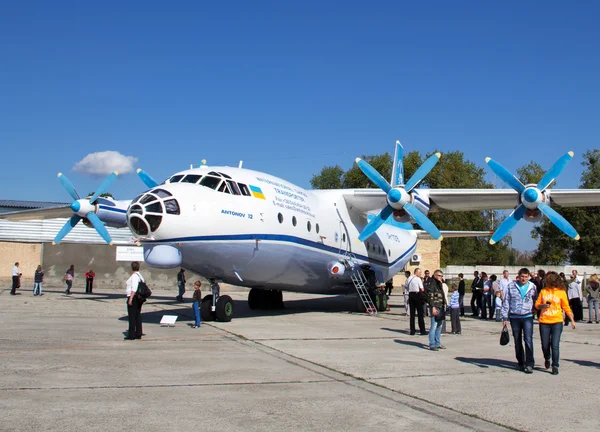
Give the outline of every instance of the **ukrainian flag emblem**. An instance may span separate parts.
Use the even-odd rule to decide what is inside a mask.
[[[249,185],[251,192],[254,197],[262,199],[266,199],[260,187]]]

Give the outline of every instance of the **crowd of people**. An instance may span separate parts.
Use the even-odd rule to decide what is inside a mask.
[[[575,269],[568,280],[564,273],[539,271],[535,274],[523,267],[512,280],[506,269],[499,280],[495,274],[489,275],[485,272],[474,271],[472,285],[471,307],[472,317],[484,320],[502,321],[504,326],[510,325],[513,336],[518,369],[528,374],[533,372],[534,360],[533,336],[534,320],[538,320],[545,369],[552,369],[552,374],[557,376],[559,369],[560,339],[564,325],[570,324],[574,330],[577,322],[583,322],[583,305],[582,278]],[[465,294],[465,279],[462,273],[458,274],[458,283],[452,283],[449,290],[441,270],[436,270],[431,278],[427,269],[424,273],[417,267],[413,273],[405,272],[406,280],[404,287],[405,308],[409,318],[410,335],[416,335],[415,319],[421,335],[429,335],[429,350],[436,351],[446,348],[441,344],[440,336],[445,330],[445,318],[447,311],[451,316],[452,334],[462,334],[460,318],[465,316],[464,298]],[[585,289],[589,313],[588,323],[599,323],[600,281],[597,274],[592,274]],[[430,315],[429,333],[425,327],[425,315]]]

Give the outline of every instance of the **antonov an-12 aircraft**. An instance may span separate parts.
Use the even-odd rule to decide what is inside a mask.
[[[442,156],[437,153],[428,158],[409,180],[404,178],[402,145],[396,142],[392,178],[390,184],[364,160],[355,159],[359,167],[378,189],[307,190],[268,174],[237,167],[214,167],[203,165],[176,173],[160,184],[140,169],[137,173],[149,189],[131,201],[115,201],[98,197],[107,190],[117,174],[109,175],[92,197],[81,199],[66,176],[59,174],[59,179],[74,201],[66,208],[73,215],[54,239],[57,244],[82,220],[94,228],[108,244],[112,240],[105,226],[128,227],[144,250],[145,261],[150,267],[165,268],[182,267],[205,277],[211,282],[212,294],[204,297],[201,308],[203,319],[231,320],[234,313],[231,297],[220,294],[219,282],[250,288],[248,300],[250,308],[266,308],[282,305],[282,291],[328,294],[353,293],[360,287],[368,291],[402,270],[415,252],[418,239],[423,236],[433,237],[471,235],[463,232],[440,232],[427,216],[428,212],[515,209],[491,235],[491,244],[499,241],[521,220],[537,223],[545,215],[570,238],[579,239],[579,233],[552,207],[557,206],[600,206],[600,190],[552,190],[548,188],[573,157],[573,152],[566,153],[550,169],[539,183],[524,185],[498,162],[486,158],[489,168],[513,189],[415,189]],[[31,220],[48,210],[35,210],[27,212]],[[412,223],[418,224],[422,230],[413,229]],[[52,217],[60,217],[55,208]]]

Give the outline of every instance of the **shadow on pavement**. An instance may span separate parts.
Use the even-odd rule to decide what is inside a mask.
[[[517,363],[500,359],[484,358],[475,358],[459,357],[454,358],[461,362],[472,364],[482,368],[496,367],[498,368],[514,370],[516,369],[516,364]]]
[[[586,360],[579,360],[565,359],[561,359],[562,361],[566,361],[575,363],[578,365],[583,366],[596,368],[600,369],[600,363]]]
[[[423,349],[429,350],[429,345],[427,341],[427,343],[423,343],[415,341],[408,341],[395,339],[394,342],[400,344],[406,345],[418,348]]]

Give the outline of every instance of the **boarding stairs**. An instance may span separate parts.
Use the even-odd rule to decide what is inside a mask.
[[[373,316],[377,315],[377,310],[373,302],[369,293],[369,287],[368,282],[360,266],[354,266],[351,276],[351,279],[356,289],[360,299],[365,307],[366,314]]]

